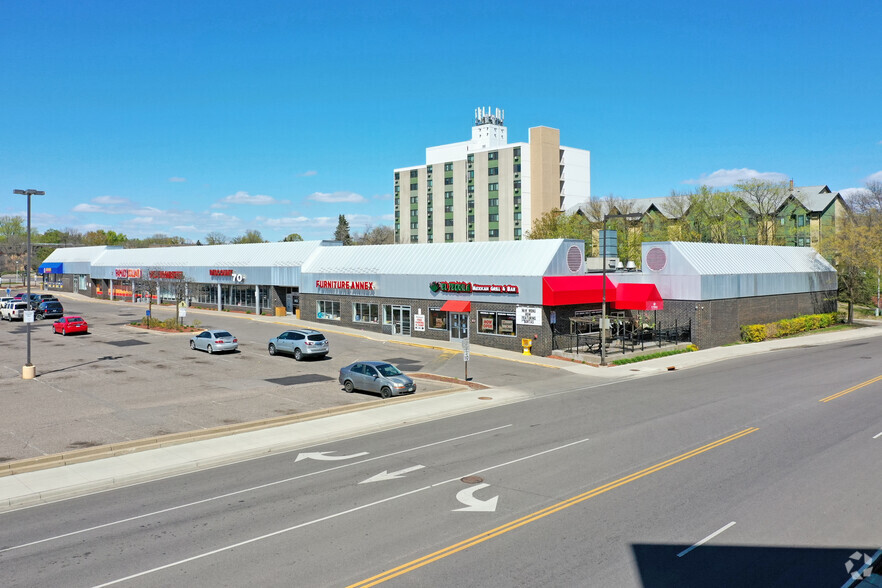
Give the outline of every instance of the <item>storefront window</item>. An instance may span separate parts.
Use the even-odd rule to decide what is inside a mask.
[[[486,334],[492,334],[506,336],[515,336],[515,316],[513,313],[478,311],[478,332]]]
[[[353,303],[353,318],[354,322],[370,323],[375,324],[379,323],[379,304],[361,303]]]
[[[256,307],[255,286],[222,284],[220,289],[222,306]],[[195,303],[216,306],[218,302],[218,284],[191,284],[187,296]],[[269,307],[269,286],[259,286],[260,308],[265,309]],[[171,288],[163,290],[162,297],[173,299],[173,294]]]
[[[429,308],[429,328],[432,329],[448,330],[448,311],[442,311],[438,308]]]
[[[337,301],[331,301],[319,300],[317,303],[317,318],[327,320],[341,320],[340,311],[340,303]]]

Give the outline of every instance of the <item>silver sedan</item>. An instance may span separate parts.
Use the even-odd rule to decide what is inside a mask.
[[[234,351],[238,349],[238,340],[231,333],[221,330],[208,330],[190,338],[190,349],[206,350],[210,355],[215,352]]]

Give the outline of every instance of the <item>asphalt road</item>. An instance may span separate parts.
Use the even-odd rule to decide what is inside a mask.
[[[872,554],[882,545],[882,513],[878,507],[882,421],[880,360],[882,341],[872,340],[783,351],[625,382],[554,391],[545,386],[529,400],[499,408],[363,436],[317,447],[0,515],[0,569],[6,586],[220,586],[369,586],[384,582],[393,586],[841,586],[848,578],[845,565],[856,551]]]
[[[90,334],[63,337],[52,333],[52,320],[36,321],[31,328],[32,361],[37,368],[36,380],[21,380],[21,366],[27,361],[24,323],[0,321],[0,386],[7,401],[0,422],[0,461],[35,457],[75,449],[301,413],[330,407],[378,400],[379,396],[360,392],[346,394],[336,379],[340,368],[361,358],[392,362],[405,372],[464,378],[463,355],[449,351],[373,340],[362,336],[336,332],[332,323],[324,331],[330,342],[330,354],[324,358],[298,361],[286,356],[268,356],[267,341],[287,329],[305,325],[296,321],[208,311],[189,311],[185,323],[229,330],[239,338],[240,349],[237,353],[212,355],[187,348],[190,335],[157,333],[131,327],[129,323],[144,316],[147,307],[143,304],[99,301],[59,294],[67,314],[80,314],[89,321]],[[468,365],[471,381],[494,386],[524,386],[565,374],[558,370],[474,355]],[[451,386],[440,381],[418,379],[418,394]],[[153,316],[162,319],[174,316],[174,308],[153,306]]]

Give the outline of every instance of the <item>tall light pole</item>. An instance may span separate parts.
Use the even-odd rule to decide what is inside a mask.
[[[606,243],[607,239],[606,232],[607,222],[609,219],[620,218],[628,220],[638,220],[643,217],[641,213],[630,213],[626,214],[605,214],[603,218],[603,224],[602,237],[603,241],[602,252],[602,306],[601,329],[601,341],[600,350],[601,354],[600,365],[606,365]]]
[[[32,313],[31,306],[31,236],[31,196],[38,195],[45,195],[45,192],[32,189],[24,190],[15,189],[13,194],[23,195],[27,195],[27,260],[25,269],[26,273],[26,284],[28,311]],[[26,322],[27,354],[27,360],[22,372],[22,379],[33,379],[35,376],[35,368],[31,361],[31,322]]]

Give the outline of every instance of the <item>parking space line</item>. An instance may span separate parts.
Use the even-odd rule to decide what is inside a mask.
[[[723,532],[729,528],[736,524],[736,522],[732,521],[718,530],[704,538],[699,541],[688,548],[684,550],[677,554],[677,558],[682,557],[690,552],[696,548],[702,545]]]

